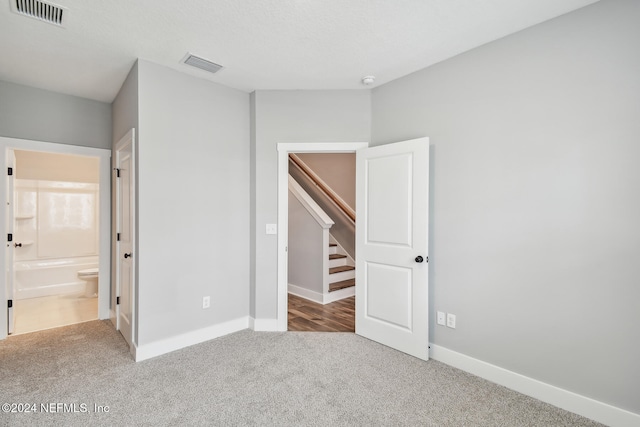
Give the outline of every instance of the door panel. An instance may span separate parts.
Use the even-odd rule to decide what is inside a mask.
[[[134,331],[135,305],[135,255],[133,251],[135,246],[134,209],[134,181],[135,175],[134,132],[133,130],[116,145],[116,162],[118,171],[116,204],[117,216],[117,232],[119,236],[116,252],[117,261],[116,266],[117,271],[116,298],[119,298],[119,303],[116,307],[117,328],[131,347],[135,339]]]
[[[369,214],[367,218],[366,239],[368,243],[376,243],[388,245],[411,246],[411,216],[412,212],[411,205],[412,201],[411,194],[411,180],[412,154],[407,154],[392,156],[386,156],[378,158],[373,158],[366,162],[367,188],[375,188],[377,191],[369,191],[367,199],[367,210]],[[399,182],[408,185],[393,186]],[[397,207],[400,209],[388,209],[388,207]]]
[[[416,262],[417,255],[427,260],[428,240],[428,226],[429,150],[428,137],[358,150],[356,160],[357,217],[356,222],[356,333],[424,360],[428,360],[428,264]]]
[[[365,306],[366,311],[365,316],[385,324],[411,330],[412,311],[411,302],[411,269],[375,263],[366,263],[367,286],[366,290],[367,294],[366,298],[367,302]]]

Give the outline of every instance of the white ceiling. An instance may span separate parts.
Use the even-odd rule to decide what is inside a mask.
[[[113,100],[136,58],[141,58],[228,86],[249,92],[259,89],[363,89],[360,79],[366,75],[376,75],[375,87],[488,42],[592,3],[597,0],[182,0],[57,0],[53,3],[69,8],[66,29],[12,13],[9,0],[0,0],[0,78],[0,79],[68,94],[109,102]],[[213,75],[179,63],[188,51],[222,65],[224,69]]]

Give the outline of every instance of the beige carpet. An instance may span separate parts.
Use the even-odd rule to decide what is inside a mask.
[[[268,333],[246,330],[139,363],[133,362],[124,341],[107,321],[94,321],[76,325],[8,338],[0,343],[0,403],[35,404],[35,413],[0,413],[0,425],[128,425],[171,426],[199,425],[228,426],[594,426],[599,424],[512,391],[435,361],[424,362],[350,333]]]

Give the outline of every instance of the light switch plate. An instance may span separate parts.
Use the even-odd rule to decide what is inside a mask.
[[[277,224],[266,224],[266,234],[269,235],[273,235],[277,234]]]

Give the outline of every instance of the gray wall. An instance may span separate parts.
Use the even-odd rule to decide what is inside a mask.
[[[135,129],[135,149],[136,159],[138,155],[139,123],[138,116],[139,111],[138,96],[138,62],[136,61],[132,67],[117,95],[112,104],[112,132],[113,142],[112,165],[115,161],[115,146],[125,135],[131,128]],[[115,312],[116,290],[116,263],[112,261],[111,270],[112,281],[111,290],[110,308]],[[116,192],[112,174],[112,193],[111,197],[112,215],[111,229],[116,231],[117,223],[117,215],[115,214],[116,202]],[[134,218],[136,231],[134,253],[139,253],[139,237],[137,233],[139,226],[138,216]],[[117,256],[116,251],[116,244],[114,232],[112,233],[111,251],[111,259],[115,260]],[[138,311],[134,313],[135,320],[133,341],[137,344],[138,330]],[[135,184],[135,191],[137,195],[139,191],[138,186],[139,179],[138,172],[136,169]],[[138,275],[138,269],[134,272],[136,284],[139,280]],[[135,292],[135,300],[138,301],[139,296],[137,286]],[[138,212],[138,200],[135,200],[135,211]]]
[[[355,248],[355,224],[344,213],[308,176],[295,166],[292,161],[289,161],[289,175],[294,178],[297,182],[332,220],[334,221],[334,225],[330,229],[330,234],[351,258],[355,259],[356,255]],[[353,184],[355,187],[355,176]]]
[[[323,268],[323,234],[324,230],[311,214],[293,194],[290,190],[288,194],[289,206],[289,215],[288,254],[289,258],[288,269],[288,283],[322,294],[324,273]]]
[[[112,128],[113,142],[114,146],[132,128],[136,129],[136,133],[139,131],[138,120],[138,62],[136,61],[124,82],[118,94],[112,104]]]
[[[244,317],[249,316],[249,173],[250,109],[249,94],[177,72],[141,59],[138,63],[139,112],[138,165],[138,216],[139,220],[138,281],[138,344],[142,345]],[[202,310],[202,297],[211,296],[211,309]]]
[[[251,206],[252,226],[255,231],[255,241],[253,249],[255,258],[255,279],[252,283],[256,307],[252,309],[252,315],[257,319],[275,319],[277,315],[277,235],[265,235],[265,223],[277,223],[277,143],[332,142],[366,142],[370,140],[371,120],[371,100],[370,91],[364,90],[344,91],[258,91],[253,94],[255,135],[251,150],[255,158],[255,173],[253,177],[255,189],[255,204]]]
[[[640,44],[640,2],[632,0],[603,1],[497,41],[373,90],[372,99],[372,137],[375,145],[422,136],[431,137],[431,201],[430,258],[431,314],[438,310],[457,314],[457,329],[436,326],[432,315],[432,342],[455,351],[640,414],[640,272],[638,261],[640,257]]]
[[[23,139],[109,149],[111,145],[111,108],[110,104],[73,96],[61,94],[18,84],[0,81],[0,136]]]

